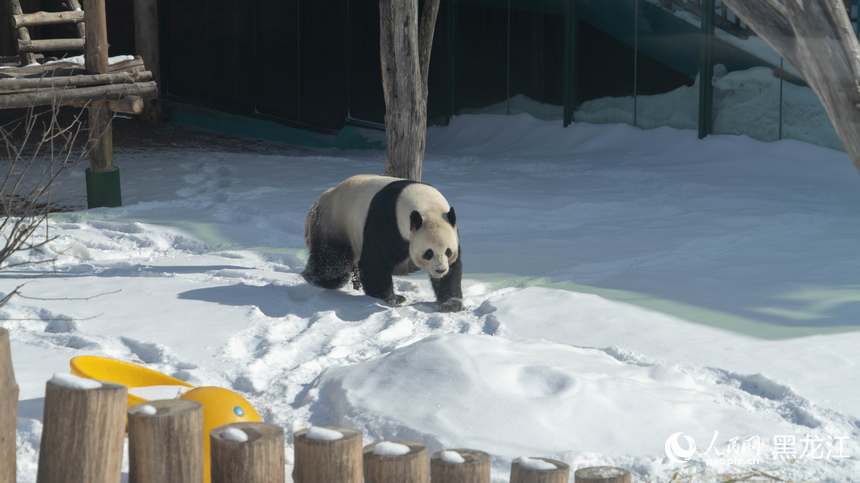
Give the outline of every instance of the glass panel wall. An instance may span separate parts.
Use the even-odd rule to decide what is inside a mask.
[[[781,133],[783,138],[793,139],[841,150],[845,150],[832,123],[816,94],[805,83],[797,71],[788,62],[784,62],[784,70],[782,99]]]
[[[210,28],[208,16],[208,0],[188,0],[180,2],[166,2],[166,44],[170,46],[163,61],[165,72],[166,95],[201,102],[209,102],[208,70],[209,62],[208,33]],[[188,34],[194,31],[194,35]]]
[[[193,102],[246,115],[259,115],[322,130],[339,130],[343,125],[345,116],[344,61],[344,0],[189,0],[165,3],[165,45],[169,45],[163,56],[165,96]]]
[[[209,59],[206,73],[208,77],[209,91],[209,102],[235,110],[248,111],[253,106],[251,83],[252,64],[251,25],[251,9],[250,0],[209,0],[209,22],[208,55]]]
[[[634,124],[635,61],[636,0],[578,0],[575,5],[575,32],[574,47],[575,65],[572,82],[574,82],[574,122],[602,123],[624,122]]]
[[[428,75],[428,124],[447,125],[451,112],[450,98],[451,90],[449,79],[450,66],[449,51],[449,38],[447,34],[449,27],[449,2],[442,1],[440,5],[436,21]],[[419,11],[423,11],[424,0],[419,0]]]
[[[482,113],[507,114],[528,113],[538,118],[552,120],[562,120],[564,97],[564,74],[565,0],[462,0],[456,3],[454,62],[453,109],[455,114]]]
[[[348,119],[353,122],[374,125],[381,127],[384,123],[385,109],[382,85],[379,38],[379,0],[353,0],[349,2],[348,43]],[[428,124],[447,124],[449,106],[448,101],[450,93],[447,75],[448,70],[447,19],[448,21],[447,2],[443,2],[440,6],[436,21],[428,77]],[[419,1],[418,10],[423,11],[423,1]]]
[[[525,112],[541,119],[562,121],[565,106],[577,122],[606,123],[623,122],[646,128],[664,126],[695,130],[699,126],[700,100],[705,108],[712,102],[710,121],[713,133],[745,135],[765,141],[790,138],[840,149],[841,144],[819,100],[803,81],[801,75],[718,0],[712,3],[699,0],[460,0],[443,3],[438,16],[430,65],[428,122],[443,125],[451,114],[483,113],[514,114]],[[380,76],[378,0],[188,0],[181,2],[165,2],[164,17],[164,89],[167,96],[250,115],[259,115],[335,132],[348,120],[382,126],[385,110]],[[713,4],[714,31],[710,79],[700,79],[702,7]],[[700,82],[709,82],[714,94],[701,100]],[[856,22],[857,0],[852,0],[852,22]]]
[[[744,23],[722,4],[721,0],[715,0],[715,20],[713,98],[714,113],[713,132],[717,134],[741,134],[765,141],[774,141],[779,139],[781,80],[781,57],[767,44],[748,29]]]
[[[699,75],[700,39],[700,28],[689,21],[690,12],[670,2],[657,3],[646,0],[638,0],[637,8],[636,105],[635,125],[647,129],[663,126],[687,129],[698,129],[699,87],[696,81]]]
[[[348,115],[350,120],[359,121],[380,125],[384,124],[385,107],[382,86],[379,38],[380,31],[379,18],[379,1],[353,1],[349,3],[348,43],[349,55],[348,66],[349,100]]]
[[[520,0],[511,3],[510,20],[509,88],[508,111],[512,114],[526,112],[539,119],[550,120],[562,120],[564,93],[563,89],[564,73],[564,1],[528,2]]]
[[[298,92],[299,86],[298,55],[298,0],[258,0],[256,15],[257,38],[256,63],[257,110],[260,114],[288,119],[299,119],[299,96],[284,94]]]
[[[483,112],[502,114],[508,114],[508,23],[509,19],[508,0],[462,0],[456,3],[455,50],[453,85],[453,114],[463,114]]]
[[[343,125],[346,112],[344,98],[344,66],[345,62],[344,53],[345,38],[344,31],[345,2],[341,0],[299,0],[299,63],[297,67],[299,72],[299,90],[294,95],[298,96],[299,108],[298,122],[331,130],[339,130]]]

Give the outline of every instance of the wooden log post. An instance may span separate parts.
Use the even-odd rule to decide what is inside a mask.
[[[545,458],[516,458],[511,465],[511,470],[510,483],[567,483],[569,479],[570,469],[569,465],[557,460]]]
[[[453,449],[455,450],[441,451],[433,454],[430,461],[431,483],[490,483],[491,473],[490,455],[485,452],[467,449]]]
[[[429,467],[429,452],[427,446],[421,443],[409,441],[384,441],[367,445],[363,451],[364,479],[365,483],[426,483],[430,482]]]
[[[323,431],[315,431],[320,428],[303,429],[295,433],[294,437],[295,459],[295,464],[292,476],[295,483],[333,482],[346,483],[363,483],[363,455],[362,432],[352,429],[333,427],[322,427]],[[339,433],[342,437],[335,439],[337,435],[332,433]]]
[[[44,406],[43,426],[36,483],[115,483],[120,480],[122,467],[127,401],[127,389],[125,385],[82,379],[67,374],[65,380],[56,375],[47,383]],[[68,382],[69,380],[85,382]]]
[[[0,328],[0,483],[16,483],[16,428],[19,388],[16,382],[12,365],[9,333],[5,328]]]
[[[142,57],[145,63],[149,68],[156,83],[160,83],[159,31],[158,26],[158,0],[133,0],[135,32],[135,43],[136,53]],[[140,119],[146,122],[160,122],[162,118],[161,95],[159,90],[155,98],[145,101],[144,110],[141,114]]]
[[[94,101],[89,108],[90,150],[90,166],[86,172],[88,208],[121,206],[121,196],[119,172],[113,164],[112,134],[111,121],[112,114],[107,101]],[[84,0],[86,42],[85,55],[85,67],[88,74],[105,74],[109,72],[107,31],[106,26],[105,0]]]
[[[175,399],[153,401],[137,404],[128,409],[129,473],[129,483],[204,483],[204,446],[203,405],[196,401]]]
[[[242,422],[215,427],[210,433],[211,483],[283,483],[286,477],[285,466],[285,439],[283,427],[259,422]],[[246,440],[242,441],[234,436],[243,434]]]
[[[79,0],[67,0],[67,3],[70,10],[75,11],[82,10],[82,6]],[[82,38],[86,36],[85,21],[78,21],[76,24],[76,28],[79,36]],[[86,19],[86,15],[84,19]]]
[[[631,475],[629,471],[621,468],[605,466],[591,467],[577,469],[574,474],[575,483],[631,483]]]
[[[30,65],[36,62],[36,58],[34,54],[29,52],[19,52],[21,60],[21,64],[24,66]],[[17,39],[20,41],[30,41],[31,39],[29,31],[25,26],[20,28],[16,29]],[[22,15],[23,11],[19,1],[11,1],[13,2],[8,2],[11,7],[11,15]]]

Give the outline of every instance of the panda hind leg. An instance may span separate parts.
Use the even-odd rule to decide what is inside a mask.
[[[301,275],[309,284],[328,289],[338,289],[344,286],[352,279],[355,265],[353,252],[348,243],[329,242],[311,245],[308,262]]]
[[[353,268],[351,278],[352,276],[352,286],[354,290],[361,290],[362,287],[359,269],[357,263]]]

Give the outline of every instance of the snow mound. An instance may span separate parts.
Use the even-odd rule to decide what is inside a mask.
[[[665,441],[677,428],[703,441],[714,436],[715,429],[728,438],[789,432],[793,424],[768,413],[752,413],[742,407],[762,397],[727,386],[725,397],[715,397],[714,388],[696,379],[706,377],[706,371],[692,375],[667,365],[625,362],[602,350],[570,346],[543,341],[516,341],[481,335],[451,334],[431,336],[372,361],[328,369],[320,376],[312,393],[316,399],[312,412],[317,422],[360,428],[368,438],[385,439],[406,434],[425,442],[434,451],[447,447],[467,447],[510,457],[520,456],[525,448],[548,455],[572,451],[631,454],[662,453]]]

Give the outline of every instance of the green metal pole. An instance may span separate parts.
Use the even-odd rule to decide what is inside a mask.
[[[698,137],[701,139],[712,133],[713,125],[713,87],[712,82],[714,70],[714,55],[713,48],[715,8],[715,0],[702,0],[700,45],[699,88],[699,120],[698,124],[699,130]]]
[[[85,172],[86,187],[88,204],[88,208],[111,207],[117,207],[122,206],[122,202],[120,178],[120,172],[118,167],[114,166],[110,170],[101,172],[95,172],[88,168]]]

